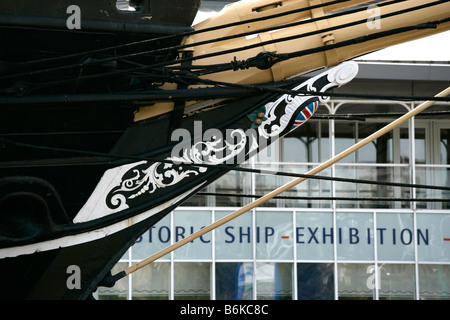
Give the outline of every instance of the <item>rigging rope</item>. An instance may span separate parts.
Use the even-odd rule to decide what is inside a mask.
[[[181,77],[190,81],[194,81],[215,86],[206,88],[167,90],[140,91],[125,93],[74,94],[46,95],[42,95],[19,97],[4,97],[0,96],[0,108],[17,105],[24,105],[28,107],[45,105],[49,106],[53,104],[86,103],[95,103],[95,107],[102,107],[101,103],[106,103],[109,108],[113,104],[128,102],[133,102],[129,106],[134,109],[136,103],[142,101],[146,102],[151,101],[166,101],[183,100],[192,101],[219,98],[235,97],[252,94],[252,92],[268,92],[276,94],[288,94],[292,96],[303,95],[327,97],[340,98],[351,98],[375,100],[400,101],[406,102],[430,100],[428,101],[450,102],[450,97],[413,96],[385,95],[326,92],[321,93],[306,90],[296,91],[285,89],[274,83],[270,86],[264,85],[246,85],[203,79],[191,74],[187,74]],[[347,115],[341,115],[341,117],[368,117],[379,116],[379,114],[351,114]],[[337,117],[337,115],[316,115],[316,117]],[[431,115],[431,113],[425,113],[421,115]],[[441,115],[446,114],[443,111]],[[397,114],[391,114],[392,117]],[[90,108],[94,106],[90,104]]]
[[[146,44],[153,42],[161,42],[182,37],[195,35],[237,26],[250,23],[273,19],[293,14],[320,8],[324,8],[328,6],[351,1],[352,0],[336,0],[331,2],[305,7],[263,17],[230,23],[204,29],[170,35],[161,37],[148,39],[125,44],[94,50],[77,53],[54,58],[42,59],[20,63],[18,65],[36,64],[46,62],[53,62],[56,60],[79,57],[107,51],[114,50],[130,46]],[[408,1],[406,0],[398,0],[398,2]]]
[[[243,214],[261,205],[286,191],[291,189],[307,179],[298,178],[276,189],[265,195],[220,219],[179,241],[132,266],[120,272],[105,279],[105,283],[112,285],[118,280],[140,269],[193,240],[237,218]],[[381,136],[390,131],[414,116],[430,107],[434,102],[428,101],[405,115],[392,122],[388,125],[334,157],[314,168],[307,173],[314,175],[319,173],[328,168],[337,162]],[[450,87],[438,94],[439,96],[450,94]]]
[[[353,39],[314,48],[307,49],[289,53],[278,54],[274,53],[261,53],[257,56],[243,61],[239,61],[235,60],[229,63],[213,65],[211,66],[215,68],[214,72],[219,72],[231,70],[247,69],[251,67],[257,67],[262,64],[263,68],[268,68],[272,66],[276,63],[307,55],[344,47],[361,43],[381,38],[388,36],[411,31],[418,30],[435,28],[440,24],[449,22],[450,18],[440,20],[406,27],[404,27],[393,29],[359,37]],[[281,41],[288,41],[298,39],[305,36],[309,36],[315,34],[319,34],[315,31],[306,34],[298,35],[262,42],[258,44],[242,47],[237,50],[232,49],[227,51],[226,53],[230,53],[243,50],[247,50]],[[325,32],[332,31],[341,26],[337,26],[321,30],[320,33]],[[356,22],[351,22],[345,26],[353,25]],[[197,58],[203,58],[202,56]]]
[[[384,100],[407,101],[422,101],[426,100],[431,101],[437,101],[446,102],[450,101],[450,97],[439,97],[417,96],[404,96],[360,94],[346,93],[324,92],[320,92],[304,90],[300,90],[296,91],[277,87],[270,87],[262,85],[247,85],[214,80],[204,79],[192,74],[187,74],[181,77],[183,78],[201,83],[210,85],[244,89],[249,91],[262,92],[270,92],[280,94],[288,94],[292,96],[304,95],[325,97],[344,98],[373,99]]]
[[[276,60],[271,58],[272,59],[271,63],[273,64],[277,62],[283,61],[302,56],[348,46],[361,43],[395,34],[407,32],[409,31],[430,28],[436,28],[437,25],[444,23],[449,22],[450,18],[429,22],[428,23],[394,29],[360,37],[353,39],[329,45],[299,51],[287,54],[273,54],[272,57],[276,57]],[[133,68],[119,71],[109,72],[94,75],[82,76],[73,79],[56,81],[40,84],[35,88],[54,87],[65,84],[108,77],[129,72],[133,72],[159,68],[177,63],[209,58],[217,55],[217,53],[211,53],[193,57],[185,58],[178,61],[166,62],[152,65]],[[238,51],[245,50],[267,44],[276,42],[278,40],[271,40],[255,45],[225,50],[219,54],[229,53],[233,53]],[[233,69],[233,62],[221,64],[221,71]],[[295,37],[289,37],[291,41]],[[202,79],[202,81],[207,81],[206,79]]]
[[[366,19],[354,22],[313,32],[263,42],[254,45],[231,49],[213,53],[150,65],[99,74],[95,75],[83,76],[73,79],[44,83],[38,87],[51,87],[85,80],[89,80],[123,74],[126,73],[142,71],[150,69],[157,69],[184,62],[188,62],[246,50],[251,49],[269,44],[297,39],[319,33],[326,32],[358,24],[365,23]],[[418,29],[429,28],[434,28],[439,24],[448,22],[450,19],[443,20],[426,23],[413,26],[394,29],[377,33],[330,45],[295,52],[287,54],[279,54],[272,57],[266,57],[264,62],[267,63],[268,58],[271,64],[301,56],[347,46],[372,40],[387,36]],[[262,57],[255,57],[244,61],[233,61],[229,63],[207,66],[208,69],[214,70],[207,73],[250,67]],[[442,0],[428,4],[402,10],[384,15],[383,18],[391,17],[413,11],[440,4],[447,2]],[[316,19],[310,19],[304,22],[296,22],[299,23],[311,23]],[[163,72],[165,78],[169,72]],[[391,2],[379,5],[391,4]],[[333,16],[331,15],[325,17],[328,18]],[[30,74],[36,74],[36,71]],[[218,42],[218,39],[213,40]],[[193,68],[199,68],[194,66]]]
[[[290,173],[279,171],[271,171],[264,169],[257,169],[238,167],[227,165],[216,165],[204,163],[199,164],[193,163],[182,163],[183,166],[202,167],[227,171],[233,171],[280,176],[295,178],[301,178],[339,182],[376,185],[409,188],[437,190],[450,191],[450,187],[429,185],[410,183],[400,183],[358,179],[313,175],[294,173]],[[96,152],[92,151],[80,150],[65,148],[43,146],[18,142],[5,138],[0,137],[0,146],[6,147],[11,146],[48,151],[52,151],[99,157],[115,159],[143,161],[147,161],[172,164],[175,163],[171,160],[165,159],[157,159],[149,157],[118,154]],[[65,165],[82,165],[77,161],[76,163],[67,163],[63,164],[51,163],[50,166]],[[16,168],[18,165],[0,165],[0,169],[5,169]],[[99,164],[98,160],[88,164]],[[20,167],[26,166],[25,164],[21,164]],[[44,166],[38,164],[34,166]]]
[[[277,196],[272,199],[277,200],[296,200],[319,201],[360,201],[383,202],[446,202],[450,202],[450,199],[436,198],[400,198],[378,197],[364,198],[366,197],[318,197],[310,196],[312,197],[303,196],[305,197],[297,196]],[[261,198],[262,195],[232,193],[205,192],[199,192],[194,195],[203,196],[233,197],[240,198]]]

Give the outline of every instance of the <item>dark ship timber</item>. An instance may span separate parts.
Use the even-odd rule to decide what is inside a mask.
[[[309,119],[324,98],[310,92],[321,92],[345,84],[355,76],[358,68],[354,62],[339,63],[384,47],[449,29],[449,3],[445,1],[381,1],[377,3],[383,17],[380,29],[367,27],[367,1],[316,1],[296,0],[274,1],[242,1],[227,7],[219,15],[190,28],[201,0],[143,0],[130,3],[135,11],[120,11],[114,1],[51,1],[45,8],[32,1],[7,1],[0,4],[0,35],[5,44],[0,50],[0,269],[5,276],[2,282],[2,298],[31,299],[87,299],[99,285],[108,284],[110,270],[134,241],[159,220],[193,194],[257,152]],[[324,67],[334,67],[315,77],[301,82],[290,77]],[[81,271],[80,286],[75,288],[67,284],[72,265]]]

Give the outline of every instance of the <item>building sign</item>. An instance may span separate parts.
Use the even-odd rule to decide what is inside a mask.
[[[212,259],[214,249],[214,259],[243,260],[249,259],[276,260],[328,261],[334,260],[334,253],[336,249],[338,260],[355,260],[368,261],[375,260],[375,254],[378,261],[415,261],[415,245],[416,241],[419,261],[450,261],[450,214],[418,213],[415,227],[412,213],[393,213],[379,212],[375,215],[370,212],[337,212],[335,226],[332,212],[305,212],[275,211],[257,211],[253,222],[252,213],[246,213],[218,229],[195,240],[174,252],[174,258],[178,260],[187,259]],[[133,259],[143,259],[159,251],[208,225],[230,213],[225,211],[216,211],[213,218],[212,211],[198,211],[176,210],[173,214],[173,220],[168,216],[162,220],[141,237],[133,247]]]

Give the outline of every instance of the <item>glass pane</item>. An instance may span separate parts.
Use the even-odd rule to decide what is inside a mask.
[[[307,160],[310,155],[310,147],[308,141],[304,141],[300,138],[294,137],[287,137],[283,139],[283,162],[308,162]]]
[[[298,296],[298,300],[334,300],[334,264],[321,264],[297,263],[297,276]]]
[[[436,264],[432,265],[419,265],[419,289],[420,299],[425,300],[450,300],[450,265],[439,265]]]
[[[292,199],[286,198],[282,200],[278,200],[278,206],[293,208],[291,207],[300,208],[331,208],[331,200],[326,199],[331,197],[331,190],[332,184],[330,181],[311,178],[284,192],[281,196],[288,197],[297,198],[299,199]],[[282,166],[281,169],[285,172],[305,174],[314,167],[310,166]],[[317,176],[326,177],[331,176],[331,169],[327,169],[319,173]],[[292,180],[293,178],[285,179],[285,183]]]
[[[414,265],[388,264],[384,264],[378,267],[378,275],[380,279],[379,292],[379,300],[410,300],[414,299],[415,293],[415,284]]]
[[[262,196],[270,192],[289,181],[287,177],[277,176],[269,174],[261,174],[255,174],[255,195]],[[263,207],[278,207],[282,206],[280,200],[274,199],[268,201],[261,205]],[[255,169],[265,170],[269,170],[267,166],[261,165],[260,164],[255,166]]]
[[[325,212],[323,213],[297,212],[296,215],[296,237],[297,259],[300,260],[332,260],[334,256],[333,254],[334,250],[333,217],[332,213]]]
[[[450,262],[450,214],[430,213],[417,213],[418,237],[418,255],[419,261],[436,262]]]
[[[444,164],[446,165],[450,164],[450,144],[449,146],[450,138],[450,129],[441,129],[440,132],[440,164]]]
[[[299,208],[331,208],[331,200],[327,200],[326,198],[331,196],[331,182],[326,180],[313,179],[309,179],[282,193],[277,199],[273,199],[263,204],[262,207],[285,207],[290,208],[294,207]],[[257,195],[262,196],[295,179],[292,177],[259,174],[255,176],[256,189],[255,191]],[[283,165],[279,167],[281,171],[296,174],[305,174],[313,167],[298,165]],[[320,173],[320,175],[325,177],[330,176],[331,168]],[[260,165],[255,168],[263,170],[266,168]]]
[[[404,114],[405,110],[404,106],[396,105],[365,105],[363,106],[359,105],[345,104],[339,108],[338,114],[348,112],[359,109],[363,107],[365,111],[361,115],[361,111],[355,113],[367,118],[366,121],[355,121],[351,122],[335,121],[336,154],[341,152],[374,133],[385,126],[388,122],[376,123],[371,121],[369,109],[377,115],[395,112]],[[409,133],[408,128],[399,128],[400,136],[400,141],[394,141],[394,132],[399,129],[389,132],[350,155],[343,160],[344,162],[359,163],[409,163],[410,153]],[[425,153],[423,153],[425,132],[421,129],[417,132],[416,139],[416,148],[418,148],[419,155],[418,160],[420,164]],[[386,112],[381,111],[386,109]],[[393,149],[396,145],[396,150]]]
[[[239,196],[245,194],[249,194],[251,189],[251,173],[242,172],[238,171],[231,171],[226,174],[214,182],[211,188],[215,191],[213,192],[221,194],[215,197],[215,205],[221,207],[240,207],[251,201],[253,199],[249,199]]]
[[[118,280],[112,288],[104,287],[99,287],[94,295],[98,300],[126,300],[128,296],[128,286],[129,276],[122,278]],[[120,262],[115,265],[110,273],[114,275],[124,270],[128,267],[128,263]]]
[[[360,163],[393,163],[393,135],[391,131],[370,143],[357,151],[357,161]],[[373,123],[368,122],[366,123],[358,123],[358,142],[366,138],[371,135],[385,126],[385,124]]]
[[[374,271],[374,266],[366,264],[338,264],[338,296],[340,300],[346,299],[371,300],[374,298],[374,288],[375,290],[374,280],[375,276]]]
[[[205,187],[196,194],[192,196],[183,202],[183,206],[196,207],[202,207],[207,206],[211,204],[213,205],[215,203],[210,203],[211,199],[214,199],[213,196],[207,196],[199,194],[198,193],[206,193],[210,192],[209,188],[211,187],[209,186]]]
[[[216,259],[233,259],[237,260],[246,259],[253,259],[253,251],[252,212],[247,212],[215,230],[215,255]],[[217,211],[215,214],[215,220],[217,221],[233,212],[231,211]]]
[[[357,128],[357,122],[342,122],[336,121],[335,126],[335,149],[336,154],[338,154],[352,146],[357,142],[357,136],[356,132]],[[356,163],[356,155],[357,154],[353,153],[348,156],[342,160],[342,162],[351,163]]]
[[[283,160],[285,162],[321,162],[329,158],[329,133],[328,122],[322,121],[312,121],[310,120],[289,134],[282,140]]]
[[[217,263],[215,267],[216,269],[216,300],[253,300],[253,263],[249,262],[245,262],[243,263]]]
[[[174,263],[174,296],[175,300],[182,300],[186,299],[193,300],[207,300],[211,299],[211,288],[210,284],[211,280],[211,271],[210,273],[211,263],[186,263],[180,262],[178,263]]]
[[[267,146],[267,142],[263,138],[260,142],[260,151],[255,155],[254,159],[256,163],[273,164],[276,171],[276,167],[282,160],[282,156],[281,145],[282,139],[276,139]],[[269,170],[273,170],[270,167]]]
[[[338,228],[336,237],[338,242],[337,250],[339,260],[374,260],[373,227],[373,217],[371,213],[361,213],[337,213],[337,226]]]
[[[174,236],[174,242],[177,242],[211,224],[211,211],[198,211],[178,210],[174,212],[174,224],[175,228],[173,236]],[[200,237],[174,251],[174,259],[210,259],[212,254],[212,236],[210,232]]]
[[[362,185],[357,184],[353,183],[343,182],[335,182],[336,197],[341,198],[356,198],[358,195],[358,191]],[[358,173],[358,167],[346,166],[337,165],[335,172],[336,177],[342,178],[353,179],[358,179]],[[338,201],[337,200],[336,204],[338,208],[357,208],[359,204],[358,201],[342,199]]]
[[[351,198],[349,199],[340,199],[337,203],[338,208],[406,208],[410,208],[410,202],[407,201],[405,195],[410,195],[410,189],[366,183],[358,183],[336,182],[336,196],[340,198]],[[386,182],[409,183],[410,171],[408,167],[398,166],[389,167],[361,166],[352,166],[336,165],[336,176],[352,179],[364,180],[370,182]],[[392,198],[400,201],[387,201],[386,198]]]
[[[285,212],[272,212],[258,211],[256,217],[256,255],[257,259],[293,259],[293,245],[294,241],[293,234],[293,214],[291,211]]]
[[[379,185],[375,184],[363,184],[356,184],[356,193],[357,197],[362,199],[359,202],[359,208],[394,208],[396,203],[382,200],[385,198],[394,198],[397,194],[394,193],[394,188],[390,186]],[[398,178],[401,176],[400,172],[404,172],[407,176],[408,169],[388,167],[357,167],[357,179],[379,182],[399,182]],[[378,201],[372,201],[378,198]],[[398,196],[401,198],[399,193]]]
[[[422,189],[418,188],[416,191],[416,197],[419,199],[429,200],[422,202],[417,202],[417,207],[423,209],[450,209],[450,201],[444,201],[450,199],[450,191],[444,190]],[[450,168],[434,168],[418,167],[416,170],[416,183],[420,184],[443,187],[450,187]]]
[[[145,233],[140,237],[136,241],[132,248],[132,260],[142,260],[162,250],[171,245],[171,235],[172,233],[170,227],[170,215],[167,215],[161,220],[152,227]],[[170,259],[170,254],[168,254],[160,259]]]
[[[403,261],[414,261],[414,237],[413,218],[412,214],[378,213],[377,216],[377,229],[378,251],[378,260]]]
[[[256,263],[257,299],[260,300],[292,300],[292,264],[288,263],[270,263]]]
[[[415,131],[415,158],[416,164],[426,164],[427,162],[427,153],[426,142],[427,144],[426,135],[426,130],[423,128],[416,128]],[[402,130],[406,130],[408,129],[404,129]]]
[[[403,164],[408,164],[410,163],[411,153],[409,134],[409,129],[407,128],[400,128],[399,131],[400,140],[399,143],[399,149],[395,151],[397,151],[399,159],[396,159],[396,162]],[[416,155],[420,155],[422,150],[421,147],[423,146],[419,140],[416,145]]]
[[[132,274],[132,300],[169,300],[170,278],[170,263],[161,263],[155,262],[137,271]]]

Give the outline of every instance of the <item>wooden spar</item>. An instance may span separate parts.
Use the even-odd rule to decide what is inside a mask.
[[[219,220],[166,248],[130,267],[113,277],[115,281],[140,269],[184,245],[215,229],[227,223],[245,213],[257,207],[308,179],[300,177],[276,189],[262,197]],[[305,175],[315,175],[341,160],[361,148],[375,140],[433,105],[436,101],[427,101],[417,107],[391,123],[354,145],[332,158],[311,170]],[[450,87],[435,96],[438,97],[445,97],[450,95]]]
[[[219,31],[196,34],[189,37],[186,42],[195,44],[207,39],[219,39],[223,35],[236,34],[276,26],[278,29],[267,32],[259,32],[251,36],[240,37],[232,40],[218,41],[203,45],[196,45],[193,49],[193,57],[216,52],[222,52],[234,48],[242,48],[288,37],[323,30],[332,27],[342,26],[351,22],[362,21],[356,25],[292,40],[272,43],[247,50],[194,61],[192,65],[209,65],[236,60],[241,61],[257,56],[261,51],[282,54],[321,47],[385,31],[446,19],[450,10],[450,1],[440,2],[433,0],[383,1],[376,6],[376,12],[365,10],[337,16],[326,16],[334,10],[347,9],[368,1],[350,0],[335,5],[302,12],[296,15],[288,15],[281,18],[264,20]],[[445,31],[450,29],[450,22],[432,28],[396,34],[353,45],[302,56],[277,63],[271,67],[263,70],[248,69],[237,72],[233,70],[206,76],[210,80],[218,80],[225,79],[229,82],[243,84],[271,83],[284,80],[293,76],[322,68],[331,67],[359,56],[391,46]],[[198,30],[223,24],[223,22],[243,21],[288,11],[297,8],[305,8],[333,2],[329,0],[255,0],[237,2],[225,8],[221,13],[193,27]],[[321,17],[326,19],[302,25],[283,27],[284,24]],[[378,19],[374,25],[370,24],[374,19]],[[403,13],[393,16],[389,15],[399,12]],[[257,8],[268,8],[261,11]]]
[[[192,61],[192,65],[212,65],[246,60],[255,57],[262,52],[268,52],[276,54],[283,54],[319,48],[386,31],[423,24],[432,21],[439,21],[447,18],[450,11],[450,1],[423,0],[382,1],[372,10],[363,10],[343,15],[328,15],[339,10],[351,8],[363,4],[367,4],[367,0],[350,0],[339,2],[328,0],[250,0],[237,2],[227,6],[218,14],[194,26],[195,31],[200,31],[230,23],[264,18],[298,9],[316,8],[280,17],[251,22],[232,27],[192,35],[185,38],[184,44],[195,45],[181,51],[185,52],[189,51],[194,57],[217,54],[238,48],[250,48],[242,51],[228,53]],[[266,69],[250,68],[236,71],[231,70],[203,76],[212,82],[227,79],[227,82],[239,84],[256,84],[277,82],[311,71],[334,66],[344,61],[391,46],[450,30],[450,21],[431,28],[404,32],[354,44],[305,55],[279,62]],[[162,102],[149,106],[141,106],[136,113],[135,122],[173,111],[174,102]],[[236,38],[204,44],[202,42],[227,36],[244,34],[255,31],[253,36],[240,36]],[[280,41],[286,38],[305,34],[313,34],[308,36],[287,41]],[[178,85],[168,82],[163,89],[175,89]],[[306,24],[287,27],[282,26],[300,21]],[[277,27],[273,31],[258,32],[259,29]],[[349,23],[363,21],[350,27],[340,27]],[[197,101],[187,101],[186,106],[197,103]],[[312,19],[322,19],[311,23],[305,23]],[[202,87],[209,86],[198,84],[190,87]],[[331,28],[335,31],[320,32]],[[375,20],[374,24],[368,23]]]

